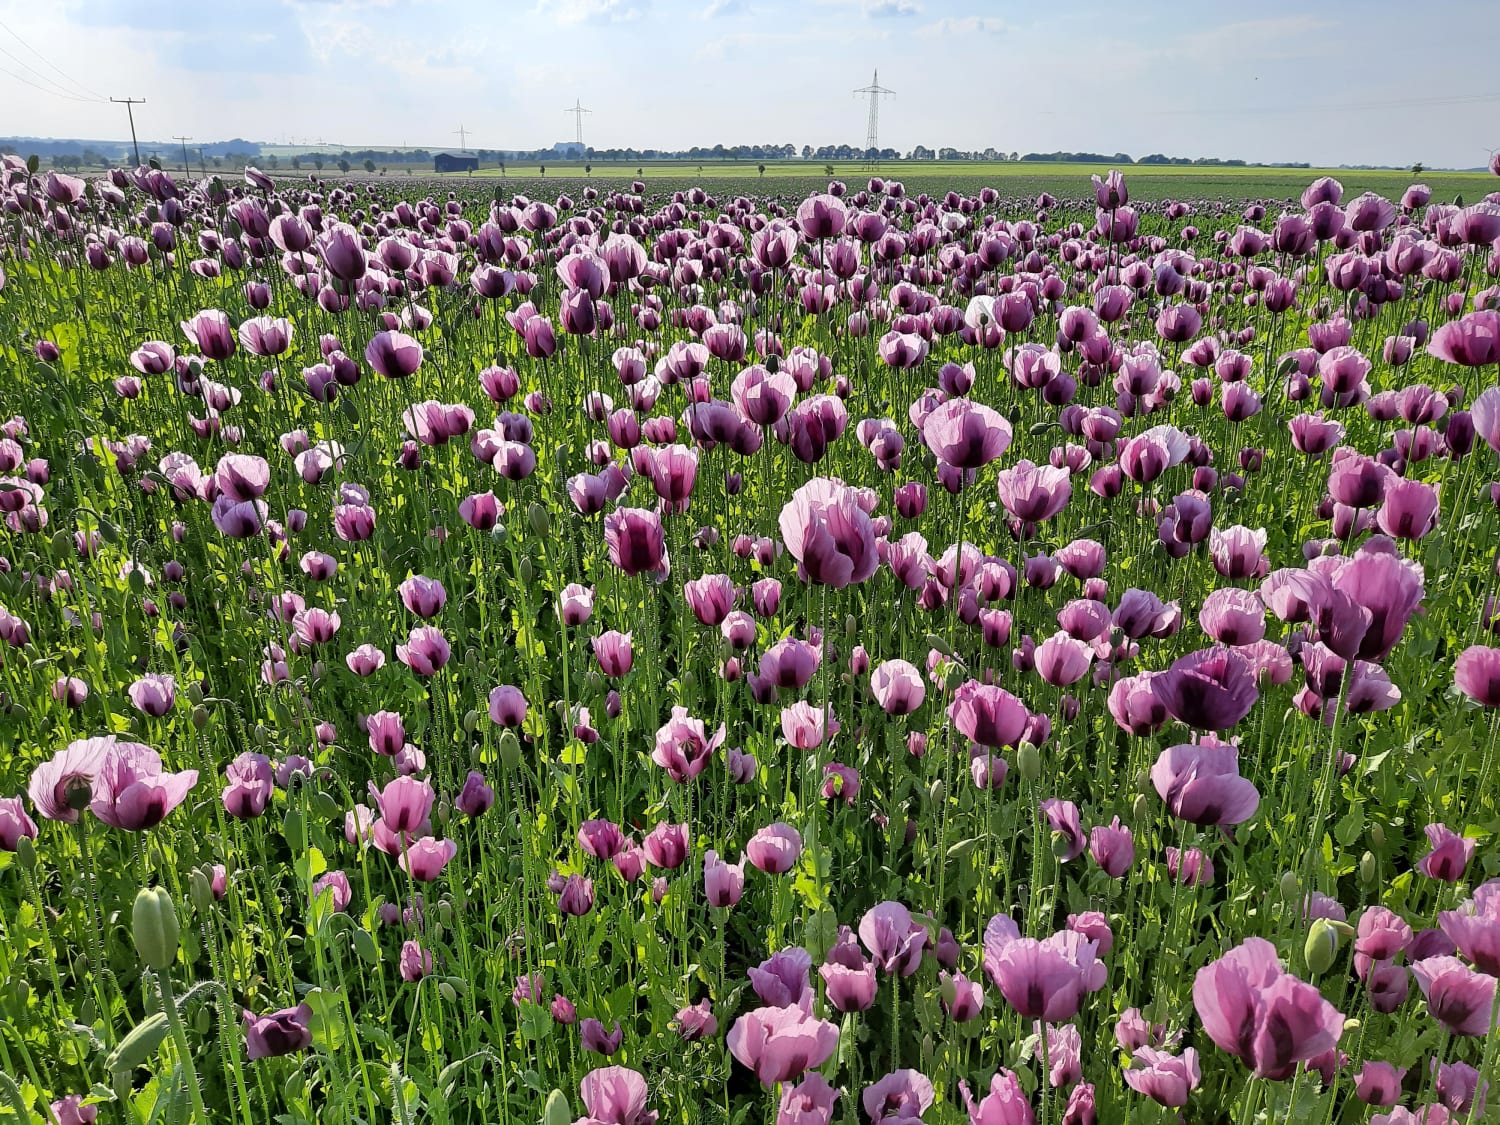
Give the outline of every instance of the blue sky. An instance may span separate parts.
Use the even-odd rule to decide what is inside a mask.
[[[866,105],[850,93],[878,67],[882,84],[897,91],[880,110],[883,146],[1050,151],[1058,149],[1343,163],[1479,166],[1500,143],[1500,24],[1490,0],[1233,4],[1155,0],[1133,3],[891,0],[423,0],[0,0],[0,134],[123,137],[123,111],[87,95],[145,96],[136,118],[143,137],[322,139],[355,147],[390,145],[454,146],[462,124],[472,147],[530,148],[572,138],[573,122],[562,110],[578,98],[595,112],[585,120],[586,140],[595,145],[673,148],[721,143],[863,144]]]

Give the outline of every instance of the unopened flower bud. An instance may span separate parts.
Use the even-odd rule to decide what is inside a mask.
[[[150,968],[162,972],[170,968],[176,956],[179,943],[179,927],[172,899],[163,888],[142,888],[135,899],[132,916],[132,935],[142,962]]]
[[[1034,782],[1038,780],[1041,770],[1041,763],[1039,747],[1028,741],[1021,741],[1017,751],[1017,767],[1022,778],[1029,782]]]
[[[1311,925],[1304,947],[1304,956],[1310,971],[1315,974],[1321,974],[1328,971],[1334,963],[1339,952],[1340,934],[1327,918],[1317,918]]]

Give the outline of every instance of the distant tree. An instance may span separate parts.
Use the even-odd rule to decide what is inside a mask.
[[[760,176],[763,177],[766,170],[766,166],[763,162],[758,164],[758,171]]]
[[[279,157],[274,154],[266,156],[266,163],[269,168],[274,171],[278,169],[279,165]]]
[[[592,163],[585,163],[585,170],[586,176],[591,175],[592,169]]]
[[[368,158],[363,161],[364,170],[368,173],[374,173],[376,166],[374,160]]]
[[[636,173],[638,177],[643,176],[643,167],[638,167]]]
[[[301,158],[297,156],[293,156],[291,159],[291,167],[295,170],[300,170],[302,166]],[[273,157],[272,156],[272,162],[277,158]]]
[[[1414,176],[1419,176],[1423,174],[1424,170],[1424,164],[1418,160],[1411,168],[1411,174]]]
[[[321,171],[325,165],[321,155],[314,155],[314,166],[317,171]]]
[[[337,164],[342,174],[346,174],[350,171],[351,165],[348,159],[340,158]]]
[[[505,160],[500,160],[498,166],[501,173],[502,177],[504,177],[506,173],[506,169]]]
[[[539,170],[541,176],[545,177],[546,172],[545,165],[541,165]]]
[[[804,159],[810,159],[813,155],[813,148],[805,143],[801,150],[801,157]]]
[[[835,169],[833,163],[826,163],[824,166],[824,173],[830,177],[834,175]]]

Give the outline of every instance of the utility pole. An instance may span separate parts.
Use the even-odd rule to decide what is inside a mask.
[[[183,170],[184,177],[190,177],[190,172],[188,162],[188,155],[186,145],[187,141],[193,139],[189,136],[182,136],[174,135],[173,139],[179,140],[182,146]]]
[[[111,103],[126,104],[131,131],[135,162],[138,168],[140,164],[139,151],[135,128],[133,121],[133,104],[145,104],[146,99],[120,98],[110,98]]]
[[[461,146],[461,152],[467,152],[466,141],[466,130],[461,124],[458,129],[453,132],[460,136]]]

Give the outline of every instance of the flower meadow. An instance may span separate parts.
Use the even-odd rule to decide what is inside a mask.
[[[1495,1099],[1500,923],[1496,722],[1500,699],[1500,196],[1442,204],[1419,184],[1394,201],[1319,178],[1296,201],[1135,201],[1117,172],[1065,199],[909,192],[893,180],[778,196],[574,183],[552,201],[411,183],[176,179],[152,166],[87,181],[4,158],[0,251],[0,1105],[19,1122],[716,1123],[1479,1122]]]

